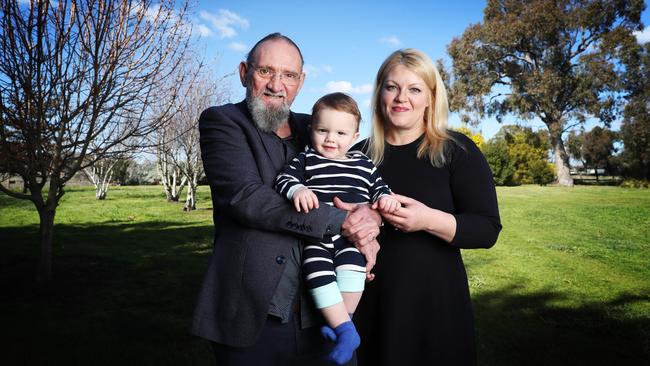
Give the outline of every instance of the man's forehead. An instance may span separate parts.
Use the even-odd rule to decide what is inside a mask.
[[[268,40],[261,44],[260,44],[255,53],[253,58],[259,66],[274,66],[291,67],[300,70],[301,68],[301,59],[298,50],[292,45],[286,41],[282,40]]]

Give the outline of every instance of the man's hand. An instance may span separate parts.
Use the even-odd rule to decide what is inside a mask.
[[[366,281],[370,282],[375,279],[375,275],[371,271],[375,265],[376,261],[377,255],[380,249],[380,246],[376,239],[372,241],[362,247],[357,247],[361,253],[365,256],[366,260]]]
[[[317,196],[309,189],[305,187],[300,187],[293,195],[293,201],[297,212],[301,212],[301,208],[306,214],[312,209],[319,209],[319,204]]]
[[[348,241],[353,243],[359,248],[370,243],[376,238],[379,233],[379,227],[382,221],[380,214],[376,211],[371,209],[369,205],[359,204],[351,204],[343,202],[337,197],[332,200],[337,208],[348,211],[348,214],[341,227],[341,233]]]

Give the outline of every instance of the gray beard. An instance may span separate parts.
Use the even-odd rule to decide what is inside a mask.
[[[282,124],[288,120],[290,113],[290,107],[285,103],[278,107],[267,107],[262,100],[261,97],[252,96],[252,88],[248,86],[246,94],[246,101],[254,122],[259,129],[265,132],[275,132]]]

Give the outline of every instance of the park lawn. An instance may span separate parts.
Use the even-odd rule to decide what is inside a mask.
[[[54,282],[40,287],[33,282],[38,255],[37,228],[38,217],[30,202],[12,199],[0,193],[0,303],[2,343],[0,364],[187,365],[212,365],[208,344],[188,334],[193,305],[211,247],[212,225],[208,187],[199,187],[198,211],[183,212],[181,203],[166,203],[160,187],[111,187],[106,201],[95,201],[93,189],[71,186],[56,212]],[[479,365],[574,365],[649,364],[650,352],[650,190],[584,186],[570,188],[527,186],[497,188],[503,227],[498,243],[492,249],[464,251],[476,319]]]

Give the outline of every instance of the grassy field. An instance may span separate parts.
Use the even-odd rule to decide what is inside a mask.
[[[105,202],[96,201],[91,188],[70,187],[56,213],[54,281],[46,286],[38,286],[33,282],[38,256],[38,217],[30,202],[14,200],[0,193],[0,337],[4,348],[0,355],[0,365],[90,364],[95,365],[212,365],[209,345],[187,333],[195,297],[210,252],[212,231],[208,188],[199,189],[198,211],[182,212],[182,204],[166,203],[159,187],[112,187]],[[570,188],[523,186],[497,189],[504,228],[495,248],[464,252],[475,310],[480,365],[614,365],[650,363],[650,191],[612,187],[580,187]]]

